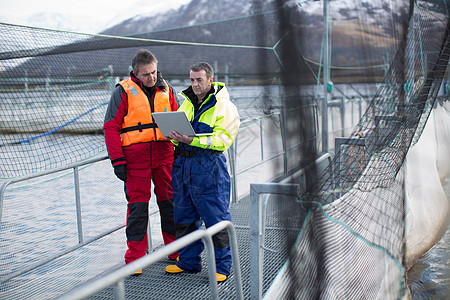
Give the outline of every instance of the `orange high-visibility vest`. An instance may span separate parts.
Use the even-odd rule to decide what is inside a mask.
[[[151,109],[149,100],[140,87],[130,79],[126,79],[119,83],[124,89],[127,94],[128,100],[128,110],[123,122],[121,132],[122,142],[122,146],[129,146],[129,145],[143,142],[156,141],[170,141],[164,137],[157,126],[151,114]],[[154,112],[160,112],[171,111],[169,91],[168,84],[164,80],[165,88],[160,90],[157,90],[154,97]]]

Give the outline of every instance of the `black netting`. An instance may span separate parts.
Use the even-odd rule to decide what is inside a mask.
[[[445,75],[450,53],[448,3],[436,1],[388,1],[382,2],[390,9],[378,10],[376,16],[369,13],[374,8],[363,1],[353,1],[355,5],[347,9],[346,14],[356,17],[345,26],[341,20],[330,19],[333,30],[342,26],[356,34],[349,41],[359,48],[358,65],[333,67],[337,60],[330,61],[330,82],[354,81],[379,84],[362,118],[346,138],[335,144],[335,156],[331,165],[320,173],[311,163],[319,150],[310,143],[316,135],[315,112],[308,108],[311,103],[305,77],[309,70],[314,70],[311,58],[307,55],[312,30],[301,17],[301,9],[287,7],[279,13],[280,35],[286,37],[280,45],[280,61],[285,62],[280,78],[284,93],[282,100],[287,126],[288,143],[296,146],[291,155],[301,156],[300,165],[306,170],[299,180],[307,189],[299,198],[306,216],[301,227],[286,221],[286,228],[303,228],[294,234],[288,242],[293,249],[286,268],[268,297],[282,299],[398,299],[406,294],[406,262],[405,219],[406,215],[404,161],[409,149],[420,136],[435,103]],[[357,31],[366,33],[378,31],[380,41],[375,43],[369,35],[358,35]],[[324,108],[322,99],[315,97],[323,117],[329,114]],[[330,16],[336,15],[337,10],[343,7],[331,1]],[[371,68],[385,62],[385,68]],[[281,219],[289,220],[286,216],[280,215]],[[380,79],[380,71],[385,73]],[[336,104],[329,100],[328,105]],[[288,2],[278,1],[280,5]],[[364,75],[358,74],[363,69]]]
[[[253,1],[251,13],[193,25],[189,25],[189,18],[200,11],[186,11],[185,25],[160,28],[151,32],[135,32],[126,36],[94,35],[49,30],[0,23],[0,178],[11,178],[45,171],[95,156],[106,151],[102,129],[105,110],[115,83],[129,75],[131,59],[139,48],[149,48],[159,60],[158,68],[178,93],[188,85],[188,67],[196,61],[207,61],[214,65],[217,81],[226,81],[243,120],[237,145],[238,154],[246,155],[240,162],[260,164],[258,156],[273,156],[274,170],[247,175],[248,166],[243,164],[240,183],[260,179],[264,173],[287,176],[303,168],[299,181],[305,192],[297,200],[303,211],[284,210],[278,215],[286,229],[286,242],[291,250],[288,262],[268,294],[271,299],[295,298],[302,299],[397,299],[405,295],[405,184],[404,161],[409,149],[420,137],[433,107],[449,100],[438,96],[449,60],[449,4],[443,0],[417,1],[330,1],[329,20],[333,29],[329,31],[330,53],[323,51],[326,41],[323,28],[322,1]],[[336,149],[330,168],[318,170],[313,163],[320,154],[331,150]],[[324,71],[330,76],[324,88]],[[259,134],[252,132],[259,124]],[[339,144],[335,137],[345,137]],[[264,123],[257,118],[266,116]],[[329,64],[324,66],[326,55]]]
[[[227,74],[231,81],[248,83],[268,76],[272,76],[278,72],[278,62],[273,47],[277,42],[274,28],[266,45],[256,43],[257,32],[237,30],[251,26],[257,14],[199,25],[139,34],[123,37],[84,34],[41,29],[0,23],[0,33],[2,40],[0,51],[1,116],[0,121],[1,134],[0,147],[0,178],[10,178],[47,170],[91,157],[105,150],[102,127],[104,115],[111,93],[117,82],[128,75],[131,69],[131,59],[139,48],[149,48],[162,63],[157,67],[174,86],[181,81],[183,85],[175,91],[180,92],[184,85],[190,65],[196,61],[211,61],[218,71],[217,78],[224,81],[225,69],[231,66]],[[257,67],[257,52],[271,52],[266,65],[272,67],[271,74],[262,74]],[[225,28],[232,28],[233,35],[231,39],[218,34]],[[274,23],[275,11],[269,11],[263,15]],[[202,35],[194,34],[199,31],[208,33]],[[184,37],[198,36],[197,40]]]

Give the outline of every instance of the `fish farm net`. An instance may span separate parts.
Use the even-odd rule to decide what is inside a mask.
[[[311,162],[315,155],[307,145],[297,148],[304,160],[305,174],[298,180],[305,185],[305,190],[297,199],[304,217],[299,225],[280,215],[280,219],[285,219],[286,228],[299,228],[287,242],[291,250],[286,264],[266,296],[267,299],[401,299],[408,294],[406,284],[406,233],[405,158],[409,150],[419,139],[432,109],[447,98],[438,98],[438,93],[445,81],[450,52],[450,42],[449,3],[442,1],[399,1],[384,3],[391,6],[387,15],[380,14],[373,17],[388,23],[380,26],[395,41],[384,48],[392,57],[383,79],[362,117],[349,135],[336,140],[332,164],[320,173]],[[299,126],[293,126],[288,136],[295,140],[306,141],[314,136],[313,132],[305,126],[311,117],[304,108],[308,103],[302,95],[302,76],[310,66],[306,58],[292,63],[293,49],[302,52],[309,37],[306,27],[299,26],[293,18],[291,12],[286,12],[278,18],[285,32],[296,33],[285,39],[285,47],[280,56],[291,63],[286,67],[282,83],[287,95],[284,100],[285,109],[294,113],[286,112]],[[354,9],[362,20],[370,6],[364,6],[364,1],[355,1]],[[367,58],[376,57],[375,50],[370,47],[364,54]],[[367,23],[361,22],[359,29],[363,30]],[[366,79],[375,77],[367,73]],[[361,36],[361,44],[366,40]]]
[[[204,23],[159,28],[150,32],[126,34],[87,34],[0,23],[0,179],[7,180],[34,175],[105,154],[106,148],[102,129],[106,109],[112,92],[119,81],[129,76],[132,56],[142,47],[151,50],[159,60],[158,69],[178,93],[189,85],[189,65],[204,60],[215,66],[215,78],[226,83],[244,121],[255,120],[262,115],[269,118],[269,128],[264,137],[275,145],[281,134],[288,138],[282,146],[287,164],[274,166],[287,176],[305,170],[299,178],[292,176],[291,183],[298,183],[304,188],[300,195],[289,200],[299,205],[299,210],[284,210],[278,216],[289,236],[285,241],[291,250],[285,257],[286,263],[271,286],[264,286],[267,299],[399,299],[407,295],[406,280],[405,217],[406,213],[404,161],[409,149],[419,139],[433,107],[448,100],[448,89],[443,98],[438,93],[445,86],[450,49],[449,2],[444,0],[348,1],[330,1],[328,19],[313,17],[324,5],[323,1],[264,1],[252,0],[250,14],[239,16],[226,15],[222,20],[205,19]],[[320,155],[334,149],[332,164],[324,170],[318,170],[313,163]],[[19,269],[13,258],[3,264]],[[255,147],[251,140],[242,140],[240,145]],[[235,87],[252,89],[248,93]],[[243,126],[240,133],[252,130]],[[5,268],[0,275],[10,276]],[[269,152],[274,145],[270,145],[263,150]],[[324,28],[327,22],[333,30]]]

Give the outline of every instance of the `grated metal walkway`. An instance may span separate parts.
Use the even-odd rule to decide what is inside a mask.
[[[169,264],[174,263],[167,259],[158,262],[144,269],[142,275],[128,277],[125,281],[125,299],[163,299],[167,300],[184,299],[211,299],[205,249],[202,254],[203,269],[200,273],[194,274],[183,273],[179,274],[167,274],[163,269]],[[265,248],[270,250],[264,251],[263,282],[263,293],[267,290],[283,264],[287,255],[286,233],[290,231],[284,229],[286,224],[279,221],[278,215],[293,211],[293,205],[300,209],[294,200],[283,196],[272,196],[267,203],[266,211]],[[242,276],[242,287],[245,300],[250,298],[250,259],[249,255],[250,249],[250,198],[246,197],[231,207],[232,221],[235,227],[239,251],[239,257]],[[224,283],[218,283],[219,299],[236,299],[236,290],[232,271],[228,279]],[[114,287],[109,287],[89,298],[90,299],[114,299]],[[300,224],[300,218],[295,218],[296,224]],[[110,271],[121,267],[117,266]]]

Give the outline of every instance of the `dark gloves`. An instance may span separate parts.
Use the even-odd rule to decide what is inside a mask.
[[[122,164],[114,166],[114,172],[117,177],[121,180],[125,182],[127,181],[127,169],[125,164]]]

